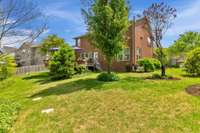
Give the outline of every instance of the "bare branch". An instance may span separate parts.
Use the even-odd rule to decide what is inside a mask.
[[[7,37],[11,37],[24,36],[24,38],[30,38],[27,40],[35,40],[44,30],[46,26],[46,24],[41,24],[42,26],[36,26],[31,27],[31,24],[34,24],[34,21],[40,18],[42,15],[37,5],[34,3],[28,0],[0,0],[0,47],[2,47],[2,40]],[[28,30],[32,32],[22,32],[22,28],[24,31]],[[12,41],[11,44],[13,44]],[[29,27],[26,26],[28,25]]]

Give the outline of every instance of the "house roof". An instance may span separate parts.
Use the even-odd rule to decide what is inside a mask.
[[[34,44],[30,47],[34,48],[38,48],[42,46],[41,44]]]
[[[81,37],[86,37],[88,34],[88,32],[84,34],[73,38],[74,39],[83,38]]]
[[[16,52],[17,48],[8,46],[4,46],[3,49],[4,52],[8,53],[12,53]]]

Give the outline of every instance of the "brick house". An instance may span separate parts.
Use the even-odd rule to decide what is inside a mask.
[[[123,50],[121,54],[120,53],[114,61],[113,60],[112,70],[115,71],[127,71],[127,66],[132,66],[136,65],[138,60],[143,58],[145,57],[149,57],[149,58],[153,57],[153,44],[151,41],[151,32],[150,27],[146,18],[142,18],[142,19],[137,20],[134,25],[134,21],[132,21],[130,25],[126,36],[127,36],[126,45]],[[85,64],[89,67],[95,67],[98,69],[106,70],[107,68],[107,63],[104,56],[103,55],[100,50],[94,47],[91,43],[86,34],[82,36],[76,37],[74,38],[76,43],[75,47],[76,59],[79,65],[80,64]]]

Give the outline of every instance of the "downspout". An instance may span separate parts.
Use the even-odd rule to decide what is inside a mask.
[[[132,26],[133,24],[132,33],[133,33],[132,36],[132,63],[133,61],[132,66],[134,64],[135,65],[136,64],[135,57],[135,50],[136,52],[135,47],[136,33],[136,20],[134,15],[133,20],[133,22]]]

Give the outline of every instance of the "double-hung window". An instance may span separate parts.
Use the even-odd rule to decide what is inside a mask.
[[[124,48],[120,54],[118,54],[117,59],[119,61],[129,61],[130,59],[130,49],[128,48]]]

